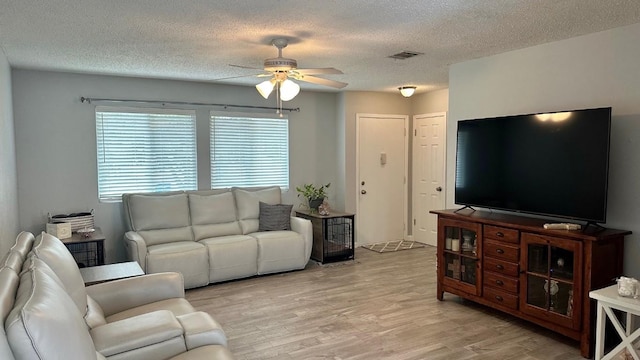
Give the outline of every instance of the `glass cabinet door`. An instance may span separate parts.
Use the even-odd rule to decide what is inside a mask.
[[[478,295],[480,292],[480,284],[481,264],[478,256],[480,245],[480,225],[473,223],[469,223],[446,219],[441,219],[439,225],[439,239],[438,244],[440,257],[439,266],[439,271],[443,284],[469,293]]]
[[[524,253],[522,268],[526,270],[521,276],[521,280],[524,285],[523,289],[527,292],[521,297],[521,311],[533,314],[546,314],[545,317],[551,321],[568,327],[579,328],[579,317],[574,315],[577,303],[573,301],[574,285],[581,282],[576,277],[580,276],[578,271],[582,242],[531,234],[522,234]]]

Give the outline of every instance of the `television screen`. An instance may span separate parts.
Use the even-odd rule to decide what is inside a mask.
[[[459,121],[457,134],[455,200],[456,204],[583,220],[590,222],[606,222],[608,163],[611,116],[611,107],[560,112],[510,116]]]

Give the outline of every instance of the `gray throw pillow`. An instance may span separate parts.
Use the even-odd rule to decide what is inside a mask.
[[[293,205],[278,204],[274,205],[270,205],[260,201],[259,206],[259,227],[258,231],[290,230],[291,230],[290,222],[290,218]]]

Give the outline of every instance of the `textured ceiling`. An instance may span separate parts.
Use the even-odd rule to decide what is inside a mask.
[[[254,0],[109,0],[0,0],[0,46],[12,67],[21,68],[214,82],[222,78],[256,74],[254,70],[230,67],[234,64],[261,68],[264,58],[276,57],[278,50],[269,44],[272,38],[287,37],[291,44],[282,52],[285,57],[297,59],[299,67],[334,67],[343,71],[345,75],[326,75],[327,78],[349,83],[344,90],[395,91],[399,85],[418,85],[418,92],[447,87],[449,64],[640,22],[640,0],[442,0],[438,1],[418,0],[377,1],[371,0]],[[406,60],[395,60],[387,57],[403,51],[417,51],[425,54]],[[253,76],[217,82],[252,85],[261,81]],[[301,88],[334,91],[330,88],[303,84]]]

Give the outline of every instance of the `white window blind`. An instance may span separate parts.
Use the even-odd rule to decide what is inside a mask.
[[[98,190],[99,200],[106,202],[120,201],[122,193],[183,190],[193,190],[197,188],[196,123],[195,111],[155,109],[117,109],[106,107],[96,107],[97,156],[98,172]]]
[[[211,184],[212,188],[219,188],[235,186],[279,186],[285,189],[289,188],[289,135],[287,118],[270,118],[219,116],[211,114],[210,121],[210,134]]]

